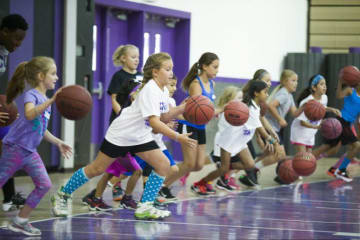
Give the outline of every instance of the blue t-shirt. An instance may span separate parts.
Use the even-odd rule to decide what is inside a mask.
[[[47,128],[51,113],[51,105],[48,108],[34,119],[32,120],[27,120],[24,115],[20,115],[19,119],[14,122],[10,130],[3,140],[3,143],[15,144],[31,152],[35,152],[42,139]],[[24,93],[24,105],[27,103],[32,103],[36,106],[41,104],[48,100],[46,96],[39,92],[35,89],[31,89]]]
[[[210,90],[211,91],[207,92],[202,82],[198,76],[196,76],[197,81],[198,80],[202,90],[202,95],[207,97],[213,102],[214,102],[216,97],[215,97],[213,85],[213,81],[211,79],[210,82]],[[191,123],[185,120],[179,120],[178,122],[183,124],[189,126],[199,129],[205,129],[205,126],[207,125],[199,125]],[[189,96],[188,92],[187,95],[188,96]]]
[[[360,95],[359,97],[355,89],[354,88],[352,94],[344,98],[344,103],[342,111],[341,109],[342,117],[342,118],[348,122],[353,123],[356,119],[357,117],[360,113]]]

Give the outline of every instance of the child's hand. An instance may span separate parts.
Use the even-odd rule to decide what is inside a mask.
[[[337,116],[342,117],[341,111],[335,108],[332,108],[332,112],[337,115]]]
[[[256,141],[262,151],[265,151],[265,145],[266,145],[263,139],[260,134],[256,133],[255,135],[256,137]]]
[[[279,121],[279,125],[283,128],[287,126],[288,125],[286,121],[287,120],[282,119]]]
[[[178,122],[175,120],[171,120],[168,124],[167,122],[167,126],[174,130],[176,130],[178,127]]]
[[[54,102],[57,96],[62,90],[64,87],[62,87],[58,89],[53,96],[52,95],[51,101]]]
[[[192,133],[186,133],[184,134],[179,134],[177,137],[177,141],[181,143],[186,145],[191,148],[195,148],[197,145],[197,140],[195,140],[189,137]]]
[[[68,145],[63,142],[60,142],[58,145],[59,151],[61,152],[62,156],[66,158],[67,159],[69,159],[72,155],[72,148]]]

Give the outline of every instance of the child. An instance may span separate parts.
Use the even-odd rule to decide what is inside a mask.
[[[50,100],[46,96],[47,90],[51,90],[55,88],[55,84],[58,79],[57,75],[55,62],[51,58],[45,57],[35,57],[31,61],[21,63],[17,68],[9,84],[7,91],[7,101],[11,102],[25,89],[25,79],[33,88],[26,92],[24,96],[24,115],[17,120],[3,140],[3,150],[0,161],[0,187],[17,171],[21,169],[25,170],[31,177],[35,185],[35,189],[29,195],[24,206],[8,226],[10,230],[23,233],[30,236],[37,235],[41,235],[41,231],[30,224],[29,219],[30,214],[51,187],[51,182],[41,158],[36,149],[43,138],[53,144],[57,145],[63,156],[68,157],[72,154],[72,148],[53,135],[47,130],[47,126],[51,113],[51,105],[55,100],[57,95],[61,90],[60,88]]]
[[[181,145],[183,154],[184,161],[178,164],[179,171],[167,177],[164,183],[164,185],[170,193],[169,186],[183,176],[192,171],[198,171],[202,169],[206,159],[206,142],[205,125],[196,125],[184,120],[179,120],[178,133],[188,133],[192,132],[191,138],[197,141],[196,148],[191,148],[184,144]],[[218,72],[219,64],[219,59],[217,55],[210,52],[205,52],[200,58],[197,63],[194,64],[184,79],[182,85],[184,89],[188,94],[190,96],[202,95],[208,97],[212,102],[215,100],[214,89],[215,84],[213,78],[215,78]],[[196,186],[196,190],[204,192],[209,191],[214,192],[210,185],[206,185],[209,187]]]
[[[68,216],[67,202],[72,193],[90,179],[103,173],[107,168],[118,156],[125,156],[128,152],[135,154],[154,167],[146,184],[142,198],[135,212],[135,217],[139,219],[161,219],[172,215],[169,211],[157,209],[153,207],[153,202],[161,187],[165,177],[169,170],[169,161],[156,144],[151,133],[152,131],[161,133],[170,138],[190,147],[194,147],[197,142],[187,136],[192,134],[179,134],[168,127],[164,122],[168,122],[176,116],[183,113],[185,109],[185,104],[169,110],[168,103],[169,102],[168,91],[166,87],[173,74],[173,65],[171,57],[166,53],[158,53],[150,56],[147,60],[144,66],[144,77],[141,89],[139,95],[129,107],[123,110],[122,114],[114,120],[107,131],[99,152],[95,160],[85,167],[78,170],[69,180],[64,187],[60,188],[57,194],[52,197],[53,211],[56,216]]]
[[[257,129],[262,127],[260,120],[260,109],[259,105],[261,101],[266,101],[268,88],[267,84],[262,81],[253,81],[250,85],[248,91],[244,95],[243,102],[249,106],[249,119],[243,126],[232,126],[224,120],[224,114],[222,114],[220,120],[223,124],[223,128],[221,128],[216,139],[216,145],[220,146],[221,163],[220,167],[213,171],[196,183],[196,185],[203,186],[205,182],[211,181],[225,174],[231,169],[238,169],[236,170],[244,169],[247,173],[249,179],[253,186],[257,186],[256,172],[254,160],[249,151],[246,143],[252,139]],[[273,144],[270,142],[271,136],[266,133],[266,131],[262,131],[264,139],[269,139],[269,144]],[[231,157],[235,156],[236,154],[241,161],[231,162]],[[208,195],[196,190],[194,186],[191,187],[193,191],[201,195]]]
[[[353,88],[347,86],[343,86],[344,82],[340,79],[337,86],[336,95],[338,99],[344,99],[344,103],[343,107],[341,111],[341,117],[335,117],[340,121],[342,125],[342,133],[338,138],[330,140],[326,139],[324,141],[325,144],[333,147],[337,146],[341,142],[342,146],[349,145],[349,146],[344,157],[339,160],[333,167],[329,169],[329,173],[334,175],[339,178],[347,182],[351,182],[352,180],[347,173],[346,169],[349,164],[356,154],[360,149],[360,143],[352,130],[352,126],[356,121],[360,114],[360,84]]]

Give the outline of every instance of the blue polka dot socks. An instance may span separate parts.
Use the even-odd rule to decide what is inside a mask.
[[[153,202],[158,194],[159,191],[165,179],[165,177],[159,175],[153,170],[149,176],[145,186],[145,188],[142,196],[141,203],[148,202]]]
[[[84,168],[80,168],[82,169],[77,170],[68,181],[64,188],[63,187],[63,192],[64,192],[71,195],[72,193],[89,180],[87,176],[85,175]]]

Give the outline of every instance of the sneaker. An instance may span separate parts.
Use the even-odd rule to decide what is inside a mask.
[[[20,232],[26,235],[31,236],[37,236],[41,235],[41,231],[38,229],[32,226],[28,221],[24,223],[19,223],[14,219],[9,223],[8,228],[10,230],[16,232]]]
[[[114,187],[113,185],[112,191],[113,201],[121,201],[123,197],[124,193],[123,189],[121,187],[120,183],[116,184]]]
[[[134,214],[136,219],[143,220],[148,220],[163,219],[167,217],[171,216],[171,212],[167,210],[161,210],[154,207],[152,202],[146,202],[144,203],[138,203],[137,207]]]
[[[282,180],[281,179],[279,176],[276,176],[274,179],[275,182],[281,185],[289,185],[286,183]]]
[[[71,200],[71,195],[68,194],[63,192],[63,186],[55,193],[56,194],[51,196],[51,200],[53,208],[52,209],[53,214],[58,217],[66,217],[68,214],[69,216],[69,208],[68,206],[70,198]]]
[[[133,199],[131,195],[124,195],[122,199],[121,200],[120,204],[123,208],[130,209],[134,209],[134,211],[137,207],[137,202]]]
[[[219,178],[216,183],[216,187],[222,190],[229,191],[227,192],[232,192],[234,189],[228,184],[228,180],[227,179],[226,180],[223,176]]]
[[[182,186],[185,186],[186,185],[186,181],[189,175],[189,173],[187,173],[187,174],[183,176],[179,179]]]
[[[335,177],[336,177],[335,174],[336,168],[332,167],[330,167],[327,171],[326,173],[330,176]]]
[[[94,211],[107,211],[112,210],[112,207],[108,205],[104,202],[102,198],[97,198],[94,196],[93,196],[89,205],[88,206],[89,210]]]
[[[257,181],[258,176],[260,173],[260,171],[259,170],[255,168],[255,169],[247,171],[246,172],[248,179],[254,186],[257,186],[258,184],[258,179]]]
[[[17,206],[17,207],[21,207],[24,206],[24,205],[26,201],[26,200],[22,195],[20,192],[17,192],[12,198],[11,200],[13,204]]]
[[[234,190],[239,190],[241,189],[240,184],[239,186],[236,182],[236,179],[234,177],[230,177],[228,180],[228,185]]]
[[[92,203],[92,199],[95,195],[96,189],[93,190],[88,194],[82,198],[82,204],[87,206],[90,205],[91,201]]]
[[[239,177],[239,181],[243,184],[249,187],[253,187],[255,186],[249,179],[247,175],[242,175]]]
[[[12,211],[14,211],[18,209],[16,205],[11,202],[13,201],[8,201],[10,202],[3,203],[2,206],[3,211],[7,212]]]
[[[213,195],[211,194],[216,194],[216,191],[213,187],[211,183],[212,182],[209,182],[205,184],[206,190],[208,194]]]
[[[334,174],[335,174],[336,177],[343,180],[343,181],[347,182],[351,182],[353,180],[348,174],[346,170],[347,169],[337,169]]]
[[[191,187],[191,190],[195,193],[199,195],[208,195],[207,189],[205,185],[201,184],[199,183],[201,182],[196,182],[198,183],[194,183]]]
[[[169,188],[167,187],[162,187],[159,192],[158,195],[166,199],[164,200],[167,202],[169,202],[176,201],[177,199],[171,192]]]
[[[168,203],[164,197],[158,195],[156,199],[155,199],[153,204],[155,208],[157,208],[163,210],[167,209],[168,204],[166,203]]]

